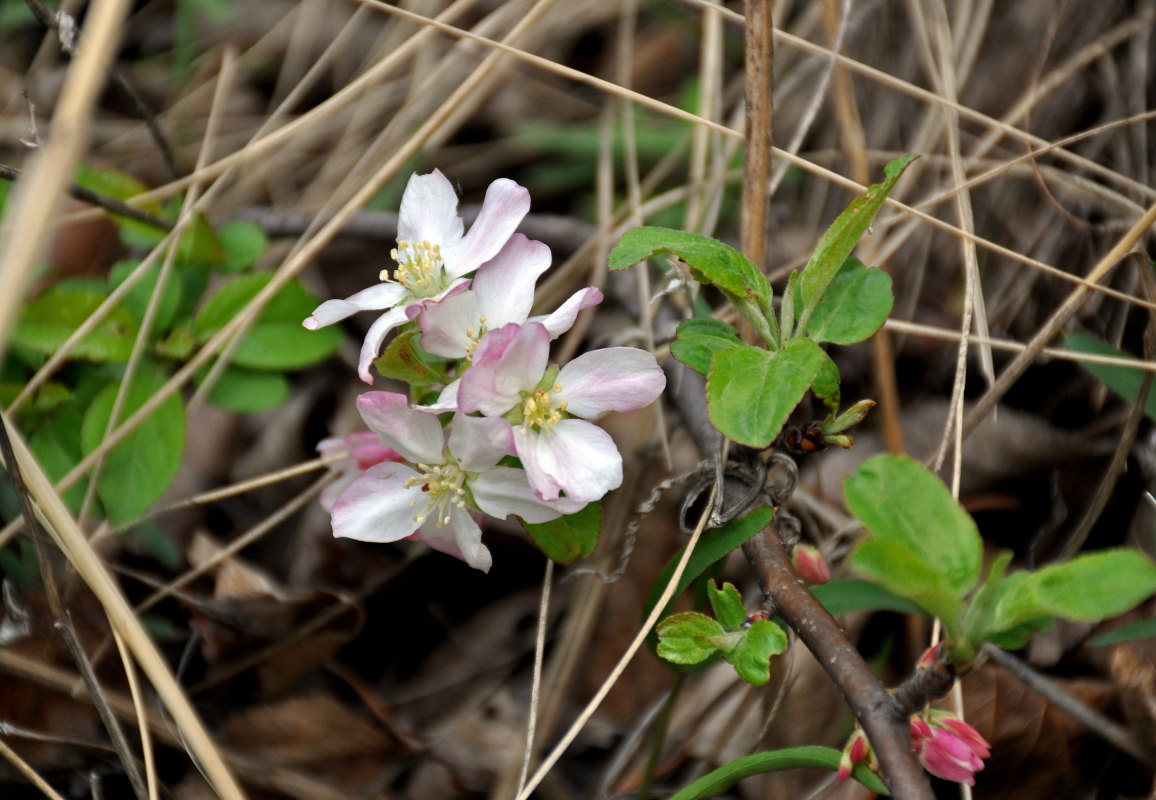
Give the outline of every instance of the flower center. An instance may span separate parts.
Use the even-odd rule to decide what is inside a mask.
[[[480,340],[488,330],[485,316],[480,316],[478,320],[478,328],[468,327],[465,332],[467,339],[465,346],[465,361],[472,361],[473,354]]]
[[[417,297],[432,297],[439,293],[443,287],[444,279],[444,264],[439,244],[432,244],[427,240],[418,243],[399,240],[397,248],[391,250],[391,256],[397,264],[392,280],[405,288]],[[384,281],[390,280],[388,272],[384,269],[379,277]]]
[[[436,465],[417,464],[418,469],[424,473],[410,479],[403,485],[407,488],[420,484],[422,492],[426,495],[425,505],[414,518],[419,525],[424,524],[431,514],[435,516],[437,527],[449,524],[453,505],[464,509],[466,502],[466,492],[464,486],[468,474],[456,463],[452,461],[444,464]],[[413,505],[417,506],[420,502],[415,500]]]
[[[549,390],[540,388],[525,396],[522,408],[523,419],[522,423],[524,431],[531,426],[537,426],[540,431],[547,432],[557,423],[563,419],[567,404],[565,400],[557,401],[554,396],[559,394],[563,390],[559,384],[554,384]]]

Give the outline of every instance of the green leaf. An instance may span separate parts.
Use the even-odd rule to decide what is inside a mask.
[[[804,315],[809,315],[816,306],[863,234],[867,229],[906,168],[917,156],[907,155],[891,161],[885,168],[885,180],[869,187],[864,195],[854,200],[844,212],[840,214],[824,234],[802,273],[800,283],[800,293],[804,306]]]
[[[671,354],[678,360],[705,376],[709,373],[712,356],[718,351],[744,346],[735,329],[727,323],[711,318],[696,317],[679,324],[675,340],[671,344]]]
[[[80,325],[86,321],[105,299],[104,294],[88,289],[59,285],[46,291],[22,309],[13,333],[13,343],[45,355],[55,353]],[[129,358],[139,326],[129,313],[115,306],[99,325],[71,350],[71,358],[98,362],[123,362]]]
[[[331,327],[309,332],[300,324],[317,306],[318,300],[295,280],[289,282],[274,295],[247,336],[234,353],[233,362],[236,366],[258,370],[282,371],[302,368],[327,358],[341,345],[343,334],[339,328]],[[232,320],[272,279],[272,273],[263,272],[243,275],[233,279],[223,285],[204,303],[194,319],[193,332],[199,342],[204,342]]]
[[[98,169],[82,164],[78,164],[74,176],[77,185],[96,193],[119,200],[125,201],[149,191],[147,186],[127,173],[111,169]],[[148,247],[153,247],[163,239],[167,231],[130,218],[115,214],[109,213],[109,217],[121,230],[123,234],[128,234]],[[138,208],[162,219],[168,217],[164,208],[156,199],[137,205]]]
[[[812,746],[805,746],[757,753],[738,758],[699,778],[672,796],[669,800],[707,800],[722,794],[742,779],[764,773],[789,769],[811,768],[837,771],[842,752],[831,748]],[[864,763],[854,766],[852,777],[869,790],[878,794],[888,795],[887,787]]]
[[[841,401],[840,374],[837,366],[833,360],[824,353],[824,361],[811,387],[812,392],[833,414],[837,412]]]
[[[138,324],[142,323],[159,276],[159,268],[155,264],[128,292],[121,300],[119,305],[131,314]],[[175,275],[170,275],[159,300],[150,336],[156,338],[165,333],[174,320],[181,303],[181,284]],[[109,273],[109,289],[113,290],[120,286],[140,264],[139,260],[116,262]]]
[[[872,335],[884,324],[893,307],[892,281],[887,273],[879,269],[866,267],[853,256],[847,258],[842,267],[820,297],[806,324],[806,330],[799,331],[818,342],[827,342],[846,345],[865,340]]]
[[[687,665],[700,663],[715,654],[720,649],[711,640],[726,633],[719,622],[703,614],[695,612],[675,614],[663,620],[657,625],[658,643],[657,652],[660,657],[675,664]]]
[[[747,618],[747,612],[741,596],[737,589],[730,583],[724,583],[720,590],[712,579],[708,584],[708,598],[716,618],[727,630],[735,630],[740,628]]]
[[[131,535],[139,544],[143,550],[171,571],[175,572],[181,570],[185,564],[183,553],[166,530],[153,522],[146,522],[131,528]]]
[[[209,393],[208,401],[216,406],[238,414],[256,413],[276,408],[288,399],[290,388],[289,382],[285,376],[279,373],[248,370],[229,364]],[[196,380],[199,386],[209,369],[205,369],[199,373]]]
[[[742,253],[719,241],[705,236],[672,229],[653,227],[641,227],[626,233],[611,252],[609,259],[610,269],[622,269],[663,252],[672,253],[688,264],[695,280],[703,284],[713,284],[726,294],[740,312],[762,332],[770,325],[774,325],[773,316],[766,316],[771,307],[772,289],[765,277]],[[777,333],[767,345],[778,347]]]
[[[825,584],[810,587],[810,591],[827,609],[834,616],[860,611],[887,611],[911,615],[920,615],[924,613],[920,607],[907,598],[894,593],[876,583],[857,579],[843,579],[829,582]]]
[[[667,607],[663,611],[664,616],[670,614],[678,596],[709,567],[727,555],[765,527],[773,517],[773,510],[767,506],[755,510],[742,517],[703,535],[692,554]],[[666,564],[650,588],[644,608],[643,616],[648,616],[664,590],[682,556],[682,548]]]
[[[793,269],[788,279],[788,283],[783,295],[781,306],[781,334],[784,342],[794,337],[794,327],[797,315],[801,312],[801,299],[798,292],[799,271]]]
[[[770,620],[760,619],[752,623],[736,646],[723,657],[733,664],[739,677],[745,681],[754,685],[763,685],[769,681],[770,673],[770,658],[784,651],[788,643],[787,635],[779,626]]]
[[[1114,392],[1128,402],[1134,402],[1138,398],[1143,372],[1138,369],[1082,362],[1081,366],[1107,385]],[[1091,335],[1079,332],[1069,332],[1065,338],[1065,344],[1068,349],[1083,353],[1130,358],[1130,355]],[[1150,391],[1145,406],[1145,414],[1151,419],[1156,420],[1156,391]]]
[[[870,459],[845,481],[844,491],[848,507],[878,541],[885,541],[910,553],[924,563],[931,572],[940,575],[952,595],[961,599],[975,586],[980,574],[982,558],[982,542],[973,520],[953,498],[945,485],[924,466],[904,456],[884,455]]]
[[[268,242],[263,230],[255,223],[239,220],[235,220],[221,225],[216,232],[217,240],[225,254],[225,261],[216,267],[224,272],[240,272],[249,269],[266,250]]]
[[[1079,621],[1096,621],[1119,615],[1156,593],[1156,563],[1139,552],[1129,549],[1114,549],[1082,555],[1062,564],[1052,565],[1031,573],[1001,595],[993,614],[995,630],[1003,630],[1014,624],[1044,616],[1058,617]]]
[[[418,387],[424,387],[439,383],[449,383],[449,378],[445,370],[444,361],[435,361],[420,346],[421,332],[419,328],[413,327],[398,334],[393,338],[383,353],[374,363],[375,368],[384,377],[397,379]]]
[[[206,267],[226,263],[227,256],[225,251],[217,240],[210,224],[201,212],[195,212],[182,233],[178,246],[177,258],[183,267]]]
[[[50,481],[54,483],[62,478],[74,468],[81,458],[80,431],[83,417],[79,405],[69,403],[47,417],[37,426],[28,439],[28,446]],[[64,493],[63,498],[69,509],[75,512],[80,510],[89,479],[84,478]]]
[[[105,457],[96,490],[104,506],[109,522],[115,526],[127,524],[144,512],[168,487],[180,467],[185,440],[185,415],[180,396],[174,394],[166,400]],[[87,408],[81,430],[82,452],[86,455],[98,447],[106,432],[118,386],[113,384],[101,391]],[[165,384],[167,376],[153,365],[142,363],[126,395],[118,420],[118,424],[133,414]]]
[[[757,448],[766,448],[775,439],[793,410],[805,395],[828,357],[813,341],[806,339],[791,339],[781,351],[773,352],[750,346],[720,351],[715,354],[707,385],[708,408],[711,421],[723,434],[736,441]]]
[[[891,592],[910,599],[931,615],[940,619],[953,638],[959,636],[965,608],[961,598],[954,592],[942,573],[919,557],[916,553],[891,540],[869,539],[860,544],[853,553],[851,565],[855,571],[879,583]]]
[[[571,564],[590,555],[597,544],[600,533],[602,518],[601,506],[599,502],[591,502],[580,511],[545,523],[533,524],[522,521],[523,527],[538,546],[550,559],[561,564]]]
[[[1146,639],[1156,638],[1156,619],[1145,619],[1136,621],[1109,632],[1101,634],[1089,640],[1088,645],[1098,647],[1145,640]]]
[[[344,334],[339,327],[329,327],[314,331],[306,330],[297,319],[297,322],[277,321],[258,321],[237,349],[232,360],[235,365],[256,370],[286,371],[299,369],[321,362],[335,353],[342,343]]]

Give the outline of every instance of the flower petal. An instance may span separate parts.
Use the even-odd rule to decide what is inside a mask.
[[[407,460],[416,464],[439,464],[444,462],[445,436],[444,431],[436,415],[409,407],[405,395],[387,392],[374,391],[361,394],[357,399],[358,410],[369,428],[381,438],[382,443],[390,447]]]
[[[534,323],[520,327],[513,322],[501,328],[487,333],[478,344],[471,366],[462,377],[458,395],[461,410],[467,412],[479,411],[488,416],[502,416],[520,403],[522,392],[532,391],[544,375],[549,355],[549,335],[544,326]]]
[[[557,423],[546,433],[514,427],[514,437],[518,455],[539,498],[549,501],[556,499],[561,490],[569,500],[587,502],[600,499],[609,491],[621,485],[623,476],[621,456],[609,434],[597,426],[580,419],[566,419]]]
[[[395,327],[406,320],[406,306],[398,306],[381,315],[371,326],[363,342],[359,357],[358,373],[362,380],[368,384],[373,385],[373,377],[369,370],[373,362],[378,356],[381,346],[389,332]]]
[[[467,274],[495,256],[507,242],[530,208],[530,198],[528,190],[509,179],[501,178],[491,183],[478,215],[468,233],[451,247],[442,242],[442,249],[447,275],[456,278]]]
[[[481,266],[474,278],[472,288],[478,294],[479,310],[489,328],[497,328],[511,322],[525,323],[533,304],[536,279],[550,266],[551,254],[548,246],[541,242],[530,240],[523,234],[515,233],[495,257]]]
[[[650,404],[665,389],[666,377],[652,354],[638,348],[616,347],[588,352],[568,363],[561,370],[556,381],[562,388],[562,396],[567,402],[566,410],[576,416],[591,419],[609,411],[632,411]]]
[[[459,413],[453,417],[448,438],[449,450],[462,469],[471,472],[480,472],[490,469],[504,456],[514,454],[514,444],[511,424],[501,417],[472,417]]]
[[[481,542],[481,528],[468,511],[455,506],[452,510],[449,524],[439,526],[431,520],[421,527],[418,532],[421,539],[435,549],[463,559],[469,566],[487,573],[492,565],[492,557],[489,551]]]
[[[541,317],[533,317],[532,321],[541,322],[548,330],[552,339],[569,330],[573,325],[579,312],[584,309],[595,306],[603,300],[603,293],[596,288],[588,287],[575,293],[551,314]]]
[[[530,486],[525,470],[509,467],[494,467],[481,474],[470,483],[470,489],[478,508],[490,516],[502,519],[513,513],[529,523],[540,523],[558,518],[564,513],[559,507],[538,498]]]
[[[464,358],[473,342],[470,331],[476,335],[480,327],[479,299],[474,291],[466,291],[447,298],[439,302],[428,304],[421,313],[420,322],[422,331],[421,346],[428,353],[448,358]]]
[[[398,241],[419,242],[427,241],[440,246],[444,255],[446,251],[458,247],[462,238],[464,224],[457,211],[458,199],[451,182],[436,168],[432,173],[424,175],[413,174],[410,179],[403,194],[399,210],[398,225]]]
[[[332,508],[332,523],[335,536],[380,543],[400,540],[412,534],[418,527],[414,512],[415,502],[421,503],[422,493],[418,485],[407,488],[405,484],[418,474],[407,466],[394,462],[383,462],[365,471],[346,488]]]
[[[367,310],[379,310],[391,307],[401,300],[406,293],[405,287],[392,283],[378,283],[345,299],[333,299],[325,301],[315,309],[312,315],[304,320],[302,324],[306,329],[315,330],[339,322],[360,311]]]

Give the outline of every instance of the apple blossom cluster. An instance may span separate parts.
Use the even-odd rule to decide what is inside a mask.
[[[636,348],[614,347],[588,352],[559,367],[549,363],[550,342],[571,327],[580,311],[600,303],[603,295],[595,287],[579,290],[550,315],[530,317],[536,279],[551,265],[549,247],[514,231],[530,208],[528,191],[509,179],[494,180],[468,234],[457,211],[457,196],[449,181],[437,171],[411,177],[401,200],[394,270],[382,270],[381,282],[346,299],[324,301],[303,324],[312,331],[366,310],[383,312],[369,329],[361,350],[357,374],[372,385],[371,367],[390,332],[402,326],[421,329],[420,346],[424,352],[450,361],[436,402],[418,406],[405,394],[374,390],[358,397],[358,408],[370,432],[320,443],[322,456],[349,453],[332,465],[339,476],[321,501],[330,512],[335,536],[386,543],[415,536],[485,572],[491,565],[491,555],[481,541],[480,518],[516,516],[528,524],[544,523],[581,510],[622,483],[622,459],[612,438],[592,421],[606,413],[636,410],[652,403],[665,387],[665,376],[651,353]]]

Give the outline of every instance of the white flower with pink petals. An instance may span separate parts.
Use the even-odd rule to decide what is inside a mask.
[[[537,497],[554,502],[564,493],[565,498],[577,502],[594,502],[622,483],[622,459],[610,435],[590,421],[610,411],[629,412],[651,404],[665,387],[665,377],[651,353],[636,348],[618,347],[587,352],[560,368],[548,368],[550,333],[542,323],[530,322],[523,326],[511,324],[485,334],[474,353],[472,365],[460,380],[455,399],[461,412],[479,412],[490,418],[502,417],[512,422],[515,448]]]
[[[342,300],[330,300],[323,303],[302,324],[310,330],[333,324],[363,310],[385,311],[373,324],[366,336],[360,353],[358,374],[367,383],[373,384],[370,368],[388,332],[404,322],[415,319],[426,304],[438,301],[466,287],[467,275],[499,253],[529,209],[529,191],[508,179],[498,179],[491,184],[477,218],[468,233],[464,233],[464,224],[457,212],[458,198],[451,184],[438,170],[430,174],[412,176],[402,197],[398,223],[398,246],[390,253],[397,264],[392,276],[384,269],[380,275],[383,282]]]
[[[421,316],[421,348],[430,353],[447,358],[470,359],[478,342],[486,332],[510,324],[527,322],[533,304],[535,284],[538,278],[550,265],[551,253],[546,245],[515,233],[496,256],[478,269],[469,289],[455,294],[425,308]],[[580,310],[599,304],[603,297],[599,290],[593,287],[579,290],[552,314],[534,318],[545,326],[553,339],[571,328]]]
[[[513,453],[513,431],[505,419],[455,415],[447,431],[436,415],[409,407],[405,395],[371,391],[358,397],[358,407],[368,427],[387,445],[412,464],[385,462],[372,466],[346,488],[332,508],[334,535],[372,542],[393,542],[416,534],[433,548],[462,558],[471,566],[488,572],[491,564],[490,552],[481,542],[481,529],[475,517],[476,510],[500,519],[513,513],[529,523],[545,522],[582,508],[580,503],[546,503],[533,493],[524,470],[496,465],[501,458]]]

